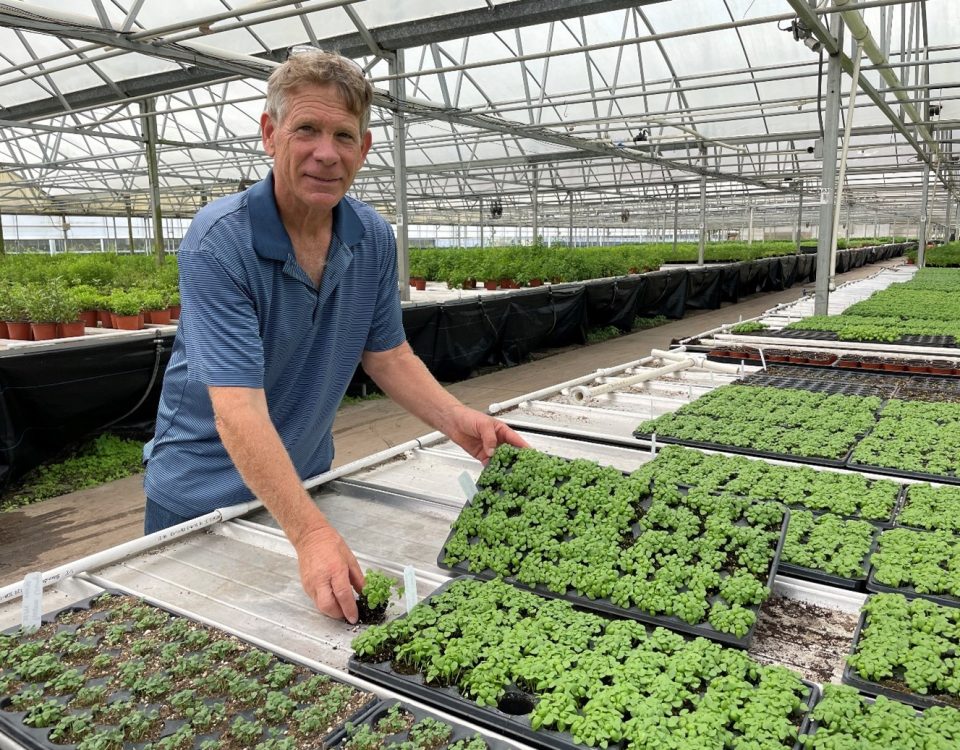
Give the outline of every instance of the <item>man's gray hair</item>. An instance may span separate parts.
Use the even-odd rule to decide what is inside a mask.
[[[303,86],[314,85],[325,86],[332,85],[337,88],[347,109],[358,117],[361,134],[366,132],[369,126],[373,88],[355,62],[338,54],[320,50],[296,53],[272,72],[267,85],[266,112],[278,126],[285,116],[289,92]]]

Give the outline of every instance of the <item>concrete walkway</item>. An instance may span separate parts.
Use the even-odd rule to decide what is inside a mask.
[[[0,515],[0,586],[21,579],[27,572],[50,569],[141,535],[144,498],[140,475],[56,498]],[[514,398],[607,367],[644,357],[653,348],[667,348],[673,338],[687,337],[739,319],[753,317],[775,305],[798,299],[810,285],[774,293],[757,295],[719,310],[695,312],[680,320],[594,345],[565,351],[518,367],[508,368],[449,386],[449,390],[467,404],[484,411],[489,404]],[[337,452],[335,467],[426,434],[431,429],[385,398],[342,407],[333,428]],[[858,268],[838,278],[841,282],[866,277],[883,268],[903,263],[901,258]]]

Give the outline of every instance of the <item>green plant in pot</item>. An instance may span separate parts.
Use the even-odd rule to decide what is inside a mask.
[[[383,621],[387,605],[392,595],[392,591],[396,590],[398,596],[402,591],[402,587],[398,580],[376,570],[368,569],[365,573],[366,582],[357,601],[359,617],[359,622],[367,624],[375,624]]]

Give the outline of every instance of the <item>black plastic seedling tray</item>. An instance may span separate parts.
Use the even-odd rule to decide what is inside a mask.
[[[830,459],[764,451],[760,451],[746,447],[734,446],[726,444],[691,440],[662,436],[658,434],[656,438],[657,443],[672,444],[712,451],[716,451],[769,459],[833,468],[844,468],[847,464],[845,455],[843,459]],[[653,441],[653,434],[634,432],[632,436],[638,440]]]
[[[389,661],[374,663],[361,662],[354,654],[348,662],[348,671],[397,692],[456,715],[504,735],[544,750],[583,750],[583,745],[575,744],[570,733],[543,729],[533,730],[528,715],[536,705],[536,697],[518,687],[508,688],[498,706],[481,706],[462,695],[455,687],[435,687],[426,684],[421,673],[406,674],[395,671]],[[802,680],[809,691],[806,702],[807,710],[798,730],[798,736],[802,736],[810,722],[810,714],[819,697],[819,687],[814,683]],[[457,581],[469,576],[460,576],[445,583],[424,600],[425,602],[442,593]],[[803,747],[799,741],[794,746],[794,750],[799,750]]]
[[[519,581],[511,575],[502,579],[518,588],[536,593],[544,597],[565,600],[581,608],[619,618],[627,618],[690,635],[703,637],[738,648],[748,649],[752,641],[762,603],[744,609],[750,609],[758,616],[745,635],[741,637],[716,630],[706,621],[694,626],[674,616],[652,615],[636,607],[623,608],[606,599],[590,599],[571,590],[564,594],[559,594],[542,585],[531,586]],[[437,558],[438,567],[459,575],[490,581],[498,575],[489,569],[479,572],[470,570],[467,562],[462,562],[452,566],[446,564],[444,560],[446,545],[455,532],[452,527]],[[771,590],[776,576],[790,518],[790,510],[786,507],[775,552],[765,584]],[[716,596],[710,599],[711,604],[716,600]],[[469,501],[464,507],[469,507]]]
[[[783,575],[849,590],[858,591],[865,591],[867,587],[868,576],[870,571],[870,558],[876,546],[881,529],[877,528],[873,535],[873,539],[870,549],[862,560],[863,575],[855,578],[850,578],[827,573],[822,571],[784,562],[780,563],[778,572]]]
[[[874,473],[901,479],[906,478],[926,482],[955,485],[960,485],[960,476],[955,475],[935,474],[898,469],[891,467],[878,466],[856,462],[851,459],[844,463],[842,467],[862,472]]]
[[[902,702],[917,708],[923,709],[935,706],[946,706],[957,707],[958,703],[940,699],[933,696],[926,696],[904,690],[900,690],[862,678],[847,664],[842,674],[842,682],[851,686],[863,693],[873,696],[883,695],[888,698]],[[861,611],[860,616],[853,637],[849,654],[853,655],[856,651],[859,644],[861,632],[865,626],[867,612]]]
[[[515,750],[513,745],[498,739],[492,738],[448,718],[438,716],[424,709],[396,700],[391,700],[376,704],[364,717],[350,722],[354,726],[366,725],[373,728],[394,706],[399,705],[405,711],[412,715],[414,724],[426,718],[431,718],[442,722],[451,728],[451,737],[444,743],[438,746],[435,750],[442,750],[460,740],[466,740],[479,735],[490,750]],[[400,745],[409,740],[409,729],[402,732],[389,735],[384,738],[384,744]],[[345,730],[335,742],[326,742],[324,746],[334,750],[351,734]]]
[[[761,387],[773,387],[785,389],[803,390],[820,394],[866,397],[874,396],[882,398],[886,395],[883,388],[859,384],[846,384],[839,382],[798,377],[791,377],[774,375],[758,372],[750,375],[741,382],[745,384]]]
[[[27,711],[16,711],[11,708],[11,695],[0,694],[0,735],[6,735],[27,750],[71,750],[77,747],[73,744],[57,743],[48,738],[53,727],[35,728],[22,723]],[[208,626],[122,591],[108,589],[83,600],[44,614],[41,618],[41,626],[56,622],[58,617],[64,613],[90,610],[97,599],[107,594],[133,600],[174,617],[192,622],[205,628],[216,631],[214,627]],[[323,738],[323,747],[330,747],[344,739],[346,722],[360,722],[380,704],[379,698],[374,694],[350,685],[359,695],[368,694],[367,700],[341,722]],[[129,691],[119,687],[108,697],[108,704],[122,699],[133,701],[132,709],[161,709],[161,704],[144,700],[139,702]],[[223,733],[237,714],[249,720],[255,717],[253,709],[245,709],[228,716],[228,723],[216,731],[196,735],[193,744],[195,750],[205,740],[213,739]],[[314,674],[320,674],[308,666],[281,656],[258,644],[253,644],[238,635],[222,633],[255,649],[271,654],[275,662],[294,665],[307,670]],[[187,722],[179,719],[165,719],[158,738],[170,735]],[[124,747],[143,748],[151,743],[147,741],[133,743],[124,740]],[[72,694],[61,696],[48,696],[66,704]],[[325,675],[333,685],[348,685],[341,680]],[[4,630],[3,634],[20,634],[20,629],[16,627]],[[69,624],[61,624],[57,632],[74,628]],[[42,689],[43,682],[26,683]],[[108,683],[109,677],[102,677],[103,684]],[[274,726],[281,726],[283,722],[276,722]],[[6,670],[0,670],[1,677]]]

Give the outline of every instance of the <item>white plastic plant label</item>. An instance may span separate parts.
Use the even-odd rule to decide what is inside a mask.
[[[417,591],[417,583],[415,571],[413,566],[407,565],[403,569],[404,591],[404,595],[406,610],[409,613],[418,602]]]
[[[477,494],[478,490],[474,481],[466,471],[463,471],[459,476],[458,480],[466,498],[469,501]]]
[[[41,624],[43,583],[42,585],[42,572],[34,572],[26,575],[23,581],[21,628],[25,631],[38,630]]]

